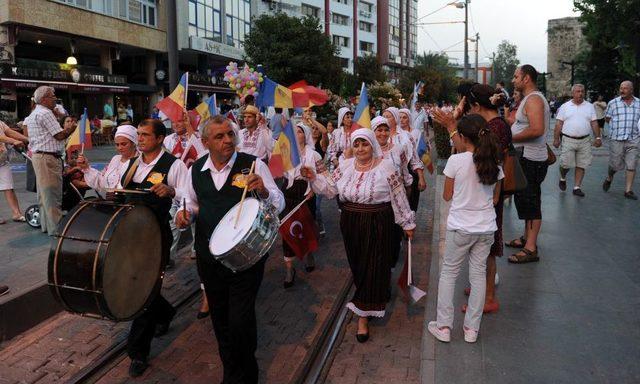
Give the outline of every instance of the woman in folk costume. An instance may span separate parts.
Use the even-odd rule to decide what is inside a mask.
[[[392,246],[390,234],[394,225],[400,224],[408,238],[412,238],[415,226],[414,212],[410,209],[401,177],[391,161],[382,158],[382,151],[371,129],[364,128],[354,131],[351,135],[351,146],[354,157],[341,161],[338,168],[331,174],[327,172],[317,173],[310,167],[303,167],[301,174],[310,180],[314,191],[330,198],[339,195],[341,210],[340,225],[348,260],[356,289],[355,294],[346,306],[359,317],[356,337],[359,342],[365,342],[369,339],[368,317],[384,317],[386,304],[390,298],[390,288],[392,253]]]
[[[350,137],[352,133],[353,112],[347,107],[341,107],[338,112],[338,116],[337,129],[334,130],[332,134],[331,144],[328,149],[329,159],[335,167],[341,161],[352,157],[352,152],[350,144]]]
[[[422,133],[419,129],[413,127],[413,121],[411,117],[411,110],[404,108],[399,110],[399,114],[400,118],[399,123],[401,129],[410,135],[413,151],[417,157],[418,144],[419,144]],[[418,207],[420,192],[426,189],[426,183],[424,177],[424,165],[422,165],[422,178],[418,173],[412,169],[409,170],[414,178],[409,195],[410,206],[416,213]],[[420,159],[420,163],[422,163]]]
[[[403,183],[407,189],[411,186],[413,178],[409,172],[409,162],[410,154],[406,151],[404,147],[395,144],[390,138],[390,130],[387,119],[381,116],[377,116],[371,122],[371,128],[375,135],[376,139],[382,150],[383,158],[391,161],[399,172],[403,180]]]
[[[301,176],[301,167],[309,167],[315,171],[323,171],[325,167],[322,162],[322,158],[314,149],[314,142],[311,128],[300,121],[296,126],[296,139],[300,154],[300,164],[296,167],[285,172],[285,177],[287,181],[286,189],[284,193],[286,205],[280,217],[283,218],[303,201],[306,199],[306,204],[315,220],[316,202],[315,197],[306,179]],[[285,289],[292,287],[295,281],[296,271],[292,264],[296,256],[294,252],[284,240],[283,243],[283,250],[286,269],[286,276],[283,284]],[[313,254],[310,253],[306,255],[306,271],[311,273],[315,268]]]
[[[131,125],[122,125],[117,128],[115,135],[114,141],[118,154],[114,156],[106,167],[101,172],[91,167],[87,158],[82,154],[78,154],[77,164],[84,174],[84,179],[88,186],[95,190],[103,196],[105,195],[107,189],[112,189],[117,187],[124,173],[128,168],[130,160],[138,156],[137,146],[138,140],[137,129]]]

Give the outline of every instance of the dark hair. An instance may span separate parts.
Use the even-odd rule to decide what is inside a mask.
[[[462,97],[467,96],[469,91],[473,85],[478,84],[474,82],[463,81],[457,86],[456,93]]]
[[[151,126],[153,129],[154,134],[156,138],[160,136],[166,137],[166,128],[162,122],[158,119],[154,119],[148,118],[141,121],[138,126],[141,127]]]
[[[534,84],[537,84],[537,81],[538,73],[535,68],[531,65],[527,64],[520,66],[520,71],[522,72],[523,76],[529,76],[531,80]]]
[[[281,114],[283,112],[283,108],[279,108],[277,107],[275,108],[274,109],[276,114]]]
[[[473,155],[473,159],[480,182],[485,185],[493,185],[498,181],[500,158],[498,143],[496,136],[489,128],[487,123],[484,118],[476,114],[470,114],[462,117],[457,124],[457,130],[461,136],[466,137],[475,147]]]
[[[253,105],[255,100],[255,97],[252,95],[246,95],[244,99],[245,106],[246,105]]]
[[[503,88],[505,85],[504,81],[498,81],[498,83],[497,84],[501,85]]]
[[[476,103],[485,108],[495,110],[502,106],[506,103],[504,93],[501,92],[488,85],[482,84],[475,84],[470,89],[466,99],[469,108]],[[494,102],[490,99],[495,95]]]
[[[77,121],[78,121],[78,118],[74,115],[65,115],[59,118],[59,123],[61,127],[63,127],[66,119],[69,118],[71,118]]]

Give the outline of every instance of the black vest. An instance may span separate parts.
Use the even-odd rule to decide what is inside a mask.
[[[155,177],[162,178],[161,182],[168,185],[167,178],[170,168],[177,159],[170,153],[163,151],[161,156],[150,172],[145,177],[141,183],[134,182],[132,177],[128,185],[124,185],[125,180],[128,173],[136,160],[132,158],[126,171],[123,175],[121,181],[123,188],[128,189],[150,189],[155,183],[149,180]],[[169,212],[172,205],[172,197],[160,198],[154,194],[150,194],[140,197],[133,195],[127,198],[127,202],[142,202],[152,208],[157,215],[161,223],[168,222],[170,218]],[[178,186],[171,186],[175,188]]]
[[[257,157],[248,154],[237,152],[236,159],[226,180],[222,188],[217,191],[209,170],[202,172],[202,168],[210,156],[204,156],[197,160],[190,169],[192,176],[192,184],[198,200],[199,212],[196,220],[195,241],[195,250],[200,259],[209,260],[213,261],[213,257],[209,257],[209,240],[215,228],[227,212],[242,199],[243,188],[232,185],[234,176],[241,174],[243,169],[250,169],[252,163]]]

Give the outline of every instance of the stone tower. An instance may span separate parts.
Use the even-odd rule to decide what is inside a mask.
[[[579,21],[578,17],[566,17],[568,18],[552,19],[548,20],[548,24],[547,73],[552,73],[547,78],[546,86],[547,90],[547,97],[557,96],[555,97],[570,96],[571,80],[571,65],[561,63],[573,61],[575,57],[586,42],[582,33],[583,24]]]

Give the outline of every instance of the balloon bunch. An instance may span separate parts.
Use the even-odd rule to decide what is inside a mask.
[[[257,96],[258,92],[257,92],[259,85],[263,80],[263,75],[257,71],[245,64],[241,71],[236,62],[231,62],[226,67],[226,71],[224,75],[225,81],[227,81],[230,88],[238,94],[242,99],[248,95],[252,95]]]

